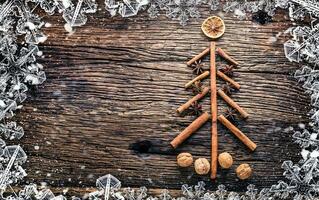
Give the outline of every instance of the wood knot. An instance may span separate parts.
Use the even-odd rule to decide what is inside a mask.
[[[143,141],[138,141],[133,143],[129,145],[129,149],[134,151],[136,153],[148,153],[153,144],[152,143],[151,141],[145,140],[141,140]]]
[[[265,11],[258,11],[257,13],[252,16],[252,21],[256,22],[262,25],[264,25],[268,23],[272,22],[272,17],[268,15]]]

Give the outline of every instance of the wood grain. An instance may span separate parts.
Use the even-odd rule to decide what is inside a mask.
[[[290,126],[296,127],[299,122],[307,123],[307,116],[309,99],[290,76],[298,66],[287,61],[284,55],[282,45],[286,38],[283,35],[274,40],[278,32],[283,32],[289,25],[285,12],[275,16],[272,23],[261,25],[251,21],[240,21],[228,14],[219,13],[225,19],[226,33],[216,44],[231,54],[241,65],[235,69],[233,79],[241,85],[241,90],[231,96],[251,115],[246,121],[238,120],[235,125],[259,146],[252,154],[227,130],[221,124],[218,129],[219,145],[219,152],[227,151],[234,156],[234,167],[244,163],[250,163],[254,170],[254,175],[250,180],[242,182],[237,179],[234,170],[218,170],[217,180],[212,182],[208,176],[198,177],[191,168],[182,170],[177,167],[175,159],[177,154],[184,151],[192,153],[195,158],[201,157],[210,158],[210,123],[206,124],[177,150],[171,149],[169,142],[195,118],[190,116],[180,117],[174,111],[193,95],[191,91],[183,89],[184,84],[195,77],[185,63],[209,45],[209,40],[200,32],[200,24],[209,14],[191,22],[185,27],[181,27],[177,22],[161,17],[157,19],[149,19],[145,13],[129,19],[117,17],[110,19],[102,8],[94,17],[90,15],[87,26],[78,28],[73,35],[68,36],[63,29],[63,23],[59,15],[46,18],[53,26],[44,30],[49,36],[48,41],[40,47],[46,56],[40,60],[46,69],[47,80],[42,86],[31,89],[29,97],[22,110],[15,117],[25,129],[25,137],[21,141],[23,147],[29,155],[29,161],[26,165],[28,174],[26,182],[31,181],[38,183],[45,181],[57,192],[61,192],[61,187],[68,187],[70,194],[79,193],[84,194],[88,188],[94,187],[96,178],[110,172],[123,182],[123,186],[138,187],[144,185],[150,188],[166,188],[174,190],[179,189],[182,184],[195,184],[202,179],[210,189],[215,189],[218,184],[225,184],[230,190],[243,191],[248,184],[255,184],[259,188],[272,185],[283,178],[280,165],[285,159],[299,160],[299,148],[291,142],[291,134],[287,131]],[[219,113],[223,113],[227,106],[222,99],[218,99]],[[204,110],[209,111],[211,100],[207,97],[202,100]],[[225,82],[218,78],[218,88]],[[205,85],[209,85],[209,80],[204,80]],[[207,68],[210,61],[206,58]],[[37,151],[35,145],[41,147]]]

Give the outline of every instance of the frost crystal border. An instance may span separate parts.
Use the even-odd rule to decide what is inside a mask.
[[[273,186],[258,191],[254,185],[249,185],[245,194],[241,194],[227,191],[224,185],[219,185],[217,190],[213,192],[206,190],[202,181],[195,186],[183,185],[181,189],[183,195],[174,199],[166,189],[157,197],[148,196],[145,186],[135,190],[129,188],[121,189],[121,182],[113,176],[109,174],[99,178],[96,182],[97,190],[87,195],[88,199],[101,200],[107,200],[111,199],[118,200],[194,200],[219,200],[223,199],[234,200],[263,200],[276,198],[302,200],[314,199],[319,197],[319,110],[319,71],[316,67],[319,63],[319,2],[315,0],[262,0],[238,2],[232,1],[220,2],[220,0],[105,0],[105,9],[113,16],[118,14],[125,18],[137,15],[139,11],[145,10],[151,19],[163,14],[174,20],[178,20],[181,25],[186,25],[190,18],[196,18],[200,16],[199,6],[209,6],[212,11],[222,8],[224,12],[231,12],[240,19],[247,18],[246,13],[254,13],[262,10],[272,17],[277,8],[288,9],[290,18],[294,20],[303,20],[306,16],[312,20],[309,26],[298,26],[289,28],[286,32],[291,34],[292,38],[284,44],[285,56],[292,62],[301,62],[305,65],[295,72],[294,77],[303,84],[302,86],[311,97],[311,104],[312,108],[309,113],[311,122],[307,128],[293,133],[294,142],[300,145],[302,158],[296,165],[291,161],[284,161],[282,165],[286,179]],[[34,10],[41,9],[50,15],[61,13],[65,21],[65,29],[72,34],[74,27],[85,25],[87,18],[87,14],[95,13],[98,5],[92,0],[80,0],[76,1],[68,0],[7,0],[0,5],[0,50],[1,54],[0,69],[0,134],[4,140],[15,140],[22,138],[24,134],[23,128],[10,120],[16,110],[20,108],[27,95],[28,86],[42,84],[46,79],[42,64],[37,63],[37,57],[42,56],[42,52],[38,49],[38,44],[46,40],[46,36],[41,32],[41,28],[46,25]],[[5,141],[0,138],[0,198],[8,200],[23,200],[27,199],[52,200],[60,200],[67,199],[62,195],[56,196],[47,188],[39,188],[34,184],[27,185],[16,194],[10,185],[16,184],[27,175],[22,166],[27,161],[27,156],[19,145],[6,145]],[[71,197],[75,200],[81,199],[79,197]]]

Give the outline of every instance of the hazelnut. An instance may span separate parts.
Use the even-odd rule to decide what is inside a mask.
[[[193,161],[193,158],[191,154],[189,153],[180,153],[177,157],[177,164],[181,167],[190,167],[188,166],[192,165]]]
[[[250,164],[241,164],[241,165],[237,167],[236,172],[238,178],[242,180],[248,179],[252,174],[253,171],[252,170],[250,166],[248,165]]]
[[[200,175],[204,175],[209,173],[210,169],[210,165],[209,161],[205,158],[199,158],[195,161],[194,165],[196,173]]]
[[[225,169],[229,169],[232,166],[233,162],[232,156],[229,153],[225,152],[223,153],[222,153],[218,156],[218,160],[221,167]]]

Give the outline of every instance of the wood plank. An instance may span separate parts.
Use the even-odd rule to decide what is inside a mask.
[[[45,66],[48,80],[41,86],[31,90],[29,99],[16,117],[25,129],[26,136],[21,142],[29,156],[27,181],[41,182],[46,180],[56,191],[61,187],[75,188],[83,187],[80,192],[95,185],[95,179],[110,172],[123,181],[123,186],[138,187],[144,185],[151,188],[160,188],[179,189],[183,183],[194,184],[203,179],[210,189],[215,189],[218,184],[225,184],[230,190],[243,191],[248,184],[256,184],[258,188],[271,185],[283,178],[280,166],[283,160],[290,159],[295,161],[299,160],[299,150],[296,145],[291,143],[291,134],[283,130],[291,126],[297,126],[300,120],[307,124],[308,98],[290,75],[298,66],[287,61],[284,55],[282,45],[285,38],[281,35],[275,43],[270,42],[277,33],[285,30],[289,25],[283,13],[276,16],[273,23],[262,26],[249,21],[239,21],[228,14],[224,16],[227,29],[223,38],[216,44],[231,53],[241,64],[234,72],[234,78],[241,86],[241,90],[231,96],[251,115],[247,121],[237,120],[236,125],[259,146],[252,154],[233,136],[219,124],[219,152],[227,151],[234,156],[235,166],[247,162],[253,166],[255,172],[253,177],[246,182],[239,181],[234,173],[234,167],[230,170],[219,170],[216,182],[212,182],[208,176],[200,177],[191,168],[182,170],[176,166],[175,159],[178,152],[188,151],[197,158],[202,157],[210,158],[210,123],[206,124],[183,145],[175,151],[169,147],[169,142],[195,118],[188,116],[183,118],[176,115],[175,110],[183,103],[192,96],[191,92],[184,89],[183,85],[194,77],[185,62],[207,47],[209,41],[200,31],[201,18],[184,27],[175,22],[162,17],[157,20],[147,19],[145,14],[130,19],[108,18],[100,10],[95,17],[90,17],[88,24],[69,36],[65,33],[59,16],[54,16],[48,20],[54,25],[45,31],[49,34],[49,40],[41,47],[46,57],[40,60]],[[219,114],[228,107],[222,99],[218,99]],[[210,105],[208,96],[202,102],[204,111],[209,111]],[[219,89],[223,81],[218,79]],[[35,150],[37,144],[41,149]]]

